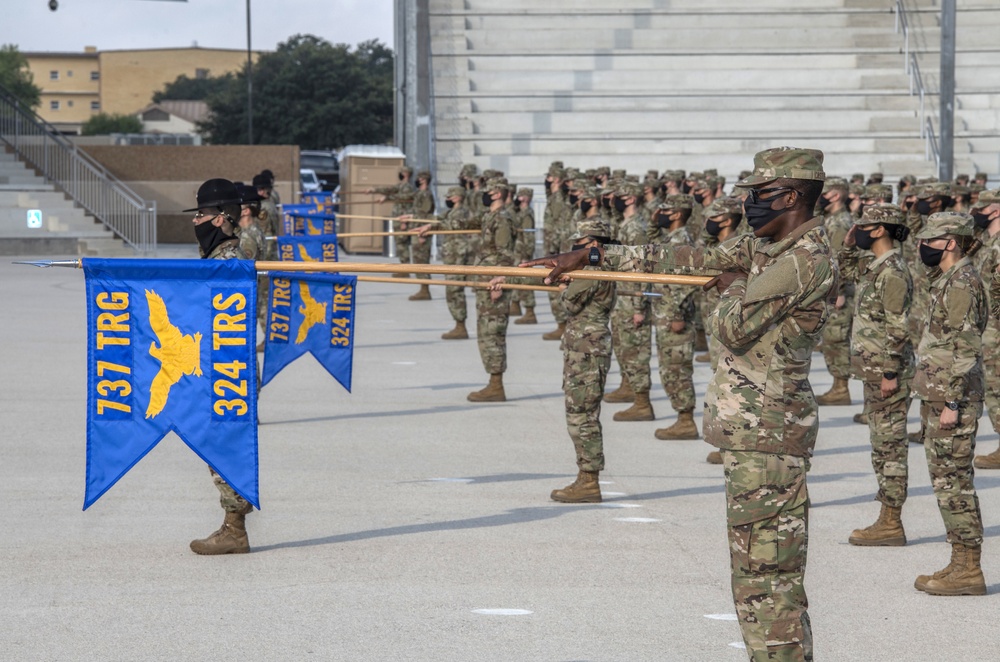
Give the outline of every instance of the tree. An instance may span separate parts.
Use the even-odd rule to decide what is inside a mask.
[[[40,102],[41,89],[34,84],[33,76],[29,68],[28,61],[15,45],[9,44],[0,47],[0,85],[22,103],[33,110],[39,106]]]
[[[83,136],[104,135],[118,133],[127,134],[142,133],[143,129],[142,123],[138,117],[134,115],[98,113],[90,117],[82,126],[81,131]]]
[[[153,95],[152,102],[157,103],[163,100],[204,100],[213,95],[221,93],[230,83],[232,79],[232,73],[217,77],[197,78],[192,79],[182,74],[171,83],[167,84],[164,88]]]
[[[253,143],[258,144],[294,144],[306,149],[334,148],[357,143],[381,144],[391,140],[393,133],[393,69],[392,50],[376,40],[360,43],[353,51],[348,44],[333,44],[312,35],[296,35],[278,46],[275,52],[262,55],[253,67]],[[245,71],[232,76],[221,93],[207,97],[211,116],[198,126],[209,142],[217,144],[247,143],[246,79]]]

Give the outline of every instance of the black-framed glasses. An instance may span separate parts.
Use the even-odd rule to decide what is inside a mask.
[[[759,202],[761,194],[778,192],[781,191],[793,191],[792,187],[771,187],[773,188],[758,189],[750,188],[747,198],[750,202],[755,203]]]

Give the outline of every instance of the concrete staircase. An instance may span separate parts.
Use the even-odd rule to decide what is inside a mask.
[[[114,257],[119,256],[135,256],[134,252],[105,227],[78,207],[61,192],[29,169],[11,153],[0,151],[0,255],[67,255]],[[33,209],[42,210],[42,228],[29,228],[27,224],[28,212]]]
[[[823,149],[829,174],[881,171],[891,180],[903,174],[934,175],[935,165],[925,158],[925,142],[920,136],[919,99],[912,95],[890,0],[754,0],[573,0],[545,5],[529,0],[430,0],[437,167],[441,187],[453,181],[461,162],[505,170],[515,183],[538,185],[552,159],[583,168],[605,165],[640,174],[651,168],[718,169],[731,183],[739,171],[751,167],[754,152],[781,143]],[[962,121],[987,123],[994,100],[976,96],[983,111]],[[955,144],[960,164],[971,164],[972,143]],[[971,84],[976,74],[963,72],[960,81]],[[932,0],[910,1],[916,7],[930,6]]]

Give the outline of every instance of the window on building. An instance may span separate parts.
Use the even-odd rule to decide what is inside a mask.
[[[100,79],[100,75],[99,71],[91,71],[90,74],[90,80],[92,81],[96,81]]]
[[[69,100],[68,102],[67,100],[67,106],[71,108],[75,105],[74,104],[73,100]]]
[[[59,73],[57,70],[54,70],[50,71],[50,80],[59,80]]]
[[[91,101],[90,104],[90,109],[93,111],[99,111],[100,109],[100,102],[98,101]]]
[[[59,110],[60,106],[60,102],[57,100],[54,100],[50,101],[50,110],[57,111]]]
[[[195,78],[200,80],[207,79],[209,75],[209,70],[205,68],[196,68],[195,73]]]
[[[157,108],[153,108],[142,114],[142,120],[146,122],[169,121],[170,115],[161,109]]]

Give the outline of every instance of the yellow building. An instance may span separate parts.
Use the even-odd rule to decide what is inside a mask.
[[[83,53],[24,52],[36,84],[43,90],[38,114],[64,132],[78,133],[81,125],[94,114],[101,112],[112,114],[137,114],[151,103],[153,94],[182,74],[192,78],[206,78],[243,70],[246,65],[246,50],[204,48],[195,46],[183,48],[99,51],[94,47],[86,47]],[[253,52],[253,58],[257,59],[259,52]]]

